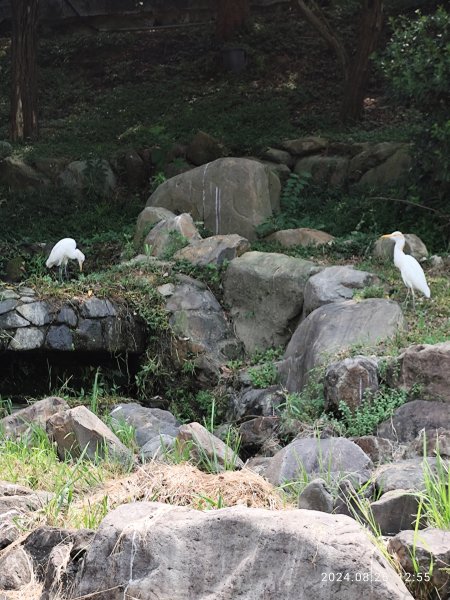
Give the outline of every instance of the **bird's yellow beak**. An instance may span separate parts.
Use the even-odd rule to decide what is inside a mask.
[[[386,235],[382,235],[381,238],[391,238],[392,236],[392,234],[384,234]]]

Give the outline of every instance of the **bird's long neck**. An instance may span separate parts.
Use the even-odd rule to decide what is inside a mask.
[[[394,252],[394,263],[397,268],[400,268],[400,264],[401,264],[404,253],[405,240],[403,239],[397,239],[395,243]]]

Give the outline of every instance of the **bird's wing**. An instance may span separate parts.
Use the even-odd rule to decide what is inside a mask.
[[[404,283],[409,287],[413,287],[415,290],[420,291],[425,295],[429,295],[429,289],[423,269],[416,259],[410,255],[405,255],[403,262],[402,260],[401,272]]]

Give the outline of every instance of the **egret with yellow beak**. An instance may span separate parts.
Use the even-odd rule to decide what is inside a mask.
[[[383,238],[390,238],[395,242],[394,251],[394,264],[400,271],[404,283],[407,288],[407,295],[405,302],[407,301],[410,290],[413,298],[413,305],[415,309],[415,295],[414,290],[419,291],[427,298],[431,297],[430,289],[427,283],[423,269],[416,259],[410,255],[405,255],[403,250],[406,242],[404,235],[398,231],[381,236]]]

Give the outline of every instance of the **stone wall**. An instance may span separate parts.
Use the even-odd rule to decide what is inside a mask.
[[[35,350],[72,352],[125,353],[139,354],[145,350],[146,334],[145,326],[124,308],[108,300],[94,297],[84,298],[76,298],[64,302],[54,299],[39,299],[33,289],[19,286],[14,289],[0,289],[0,350],[16,352]]]

